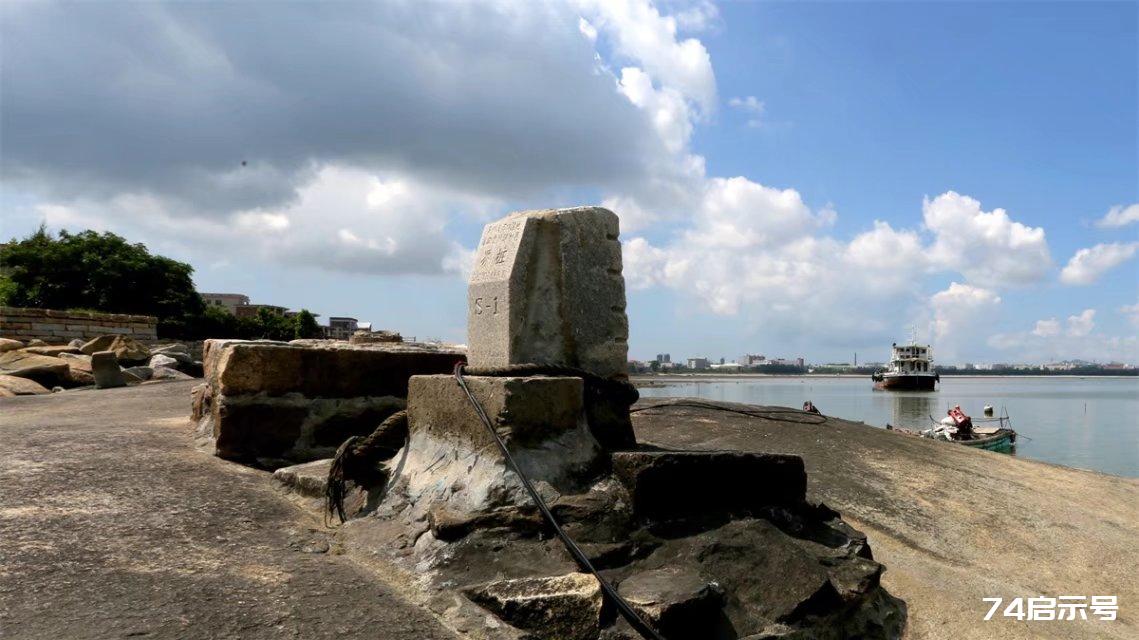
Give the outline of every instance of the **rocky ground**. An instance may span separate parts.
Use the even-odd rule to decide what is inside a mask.
[[[733,449],[802,455],[808,473],[808,496],[842,512],[843,518],[867,535],[876,559],[887,567],[882,585],[908,603],[908,638],[1139,638],[1139,580],[1135,579],[1139,558],[1139,481],[1069,468],[912,437],[832,418],[817,426],[762,420],[716,410],[676,407],[634,413],[634,427],[640,440],[660,446],[701,449]],[[1117,595],[1120,605],[1118,621],[1024,622],[1004,618],[981,622],[990,605],[982,597],[1012,597]],[[655,398],[640,401],[638,408],[662,404]]]
[[[125,388],[0,399],[0,638],[306,638],[367,637],[413,640],[455,638],[429,615],[404,600],[373,575],[340,554],[335,540],[318,520],[295,507],[275,491],[269,475],[204,454],[192,447],[189,420],[190,381]]]
[[[441,624],[405,599],[384,564],[278,493],[267,474],[208,456],[193,448],[188,420],[190,383],[175,382],[129,388],[0,399],[0,637],[343,637],[454,638]],[[914,439],[833,418],[819,424],[794,424],[699,408],[663,408],[634,414],[639,440],[664,447],[800,454],[807,465],[810,498],[824,501],[868,535],[876,559],[888,567],[882,583],[908,604],[908,638],[1132,638],[1139,634],[1134,606],[1139,594],[1133,571],[1139,564],[1139,481],[1074,470],[948,444]],[[982,596],[1118,595],[1121,613],[1117,622],[981,622],[987,607]]]

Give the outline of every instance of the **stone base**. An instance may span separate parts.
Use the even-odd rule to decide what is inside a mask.
[[[426,515],[436,506],[444,503],[450,512],[461,517],[507,507],[529,506],[531,501],[453,376],[438,375],[411,377],[408,402],[409,444],[400,463],[399,487],[419,515]],[[583,412],[582,379],[573,377],[466,377],[466,382],[473,395],[479,400],[515,461],[535,485],[552,498],[559,494],[580,491],[584,482],[604,467],[601,448],[590,433]]]

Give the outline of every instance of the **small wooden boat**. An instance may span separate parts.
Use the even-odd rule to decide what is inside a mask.
[[[1017,432],[1011,428],[1011,420],[1005,411],[1000,417],[980,419],[976,422],[998,424],[997,428],[973,428],[973,420],[962,412],[959,407],[955,407],[948,412],[948,417],[939,423],[931,417],[935,427],[923,430],[913,430],[886,425],[887,429],[908,435],[955,443],[985,450],[1006,452],[1014,449],[1017,438]]]
[[[998,428],[989,432],[982,430],[977,430],[973,439],[961,440],[952,440],[962,445],[994,451],[1004,451],[1012,449],[1015,445],[1017,435],[1015,431],[1010,428]]]

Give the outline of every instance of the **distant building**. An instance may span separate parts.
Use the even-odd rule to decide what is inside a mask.
[[[349,317],[330,317],[327,329],[327,337],[331,339],[342,340],[348,340],[359,327],[358,319]]]
[[[666,353],[657,354],[656,361],[661,364],[671,363],[671,359],[670,354]]]
[[[283,306],[264,304],[247,304],[238,305],[235,310],[235,315],[240,318],[250,318],[257,317],[262,309],[267,310],[270,314],[283,316],[288,312],[288,308]]]
[[[759,365],[765,362],[766,359],[764,355],[760,354],[746,354],[738,361],[745,366],[750,366]]]
[[[243,294],[229,293],[199,293],[207,306],[222,308],[232,315],[237,315],[237,310],[239,306],[249,305],[250,301],[249,297]]]
[[[721,371],[739,371],[743,367],[738,363],[733,362],[731,363],[726,363],[714,364],[710,365],[710,369]]]
[[[687,358],[687,365],[689,369],[698,370],[704,370],[709,368],[710,364],[708,358],[705,357],[701,358]]]

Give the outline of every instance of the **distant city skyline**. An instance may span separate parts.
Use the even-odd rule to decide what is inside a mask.
[[[621,216],[632,357],[761,348],[820,361],[846,361],[855,351],[877,361],[915,325],[940,362],[1043,362],[1067,359],[1139,361],[1139,59],[1139,6],[1135,3],[714,3],[707,0],[582,0],[564,3],[434,4],[360,3],[332,12],[311,3],[3,3],[0,7],[1,234],[23,237],[45,222],[51,229],[107,229],[195,267],[200,291],[242,291],[255,300],[329,315],[349,314],[405,334],[465,343],[466,276],[482,225],[515,209],[599,203]]]

